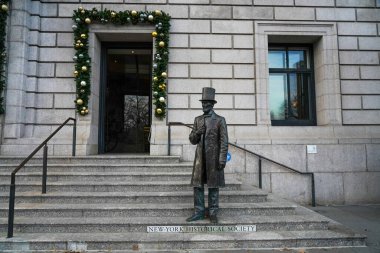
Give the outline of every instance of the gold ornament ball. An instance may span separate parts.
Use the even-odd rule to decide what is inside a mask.
[[[159,87],[161,90],[163,88],[162,84],[160,84]]]
[[[159,44],[160,47],[164,47],[165,46],[165,42],[164,41],[160,41]]]
[[[78,9],[81,11],[82,9],[83,11],[83,7],[81,5]]]
[[[85,115],[85,111],[83,110],[82,109],[80,113],[82,114],[80,115]]]
[[[1,9],[4,11],[8,11],[8,6],[4,4],[2,6],[1,4]]]
[[[85,23],[90,24],[91,23],[91,19],[90,18],[86,18],[85,21]]]
[[[159,16],[163,13],[159,10],[155,10],[155,14]]]
[[[134,17],[135,16],[137,15],[137,11],[133,10],[132,9],[131,13]]]
[[[74,76],[76,76],[80,73],[78,71],[74,71]]]
[[[79,46],[82,47],[85,45],[82,43],[80,43]]]
[[[81,44],[77,43],[76,42],[75,47],[79,48],[81,46],[79,45]]]
[[[82,66],[81,70],[83,71],[87,71],[87,67],[86,66]]]
[[[88,38],[87,37],[87,35],[85,34],[81,34],[80,37],[84,39]]]
[[[153,21],[154,18],[153,15],[149,15],[148,18],[149,21]]]
[[[166,78],[167,77],[167,73],[166,72],[162,72],[161,76],[164,78]]]
[[[88,108],[87,110],[86,108],[85,113],[88,114],[89,112]]]
[[[165,103],[165,98],[164,97],[160,97],[159,100],[159,101],[163,103],[164,101]]]
[[[86,107],[82,107],[82,110],[86,110]]]
[[[85,10],[81,10],[81,13],[84,14],[85,12]]]
[[[152,37],[157,37],[157,32],[153,31],[155,32],[152,32]]]
[[[157,114],[161,114],[162,113],[162,109],[158,108],[156,110]]]
[[[81,40],[77,40],[77,43],[81,43]]]
[[[83,100],[81,99],[77,99],[76,102],[78,105],[82,105],[83,104]]]
[[[156,75],[153,79],[153,81],[158,81],[158,77]]]
[[[116,15],[116,13],[115,12],[111,12],[111,17],[115,17]]]

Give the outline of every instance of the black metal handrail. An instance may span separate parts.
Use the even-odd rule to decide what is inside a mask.
[[[311,177],[311,186],[312,202],[312,206],[315,207],[316,206],[315,195],[315,188],[314,173],[312,172],[303,172],[299,171],[281,163],[277,162],[258,154],[239,146],[235,144],[229,142],[228,144],[234,147],[254,155],[259,158],[258,162],[259,166],[259,188],[262,189],[262,160],[265,160],[285,168],[301,175],[306,175]],[[168,155],[170,155],[171,137],[171,126],[185,126],[191,129],[192,129],[192,127],[181,122],[169,122],[168,125]]]
[[[44,146],[43,155],[43,165],[42,188],[42,194],[46,194],[47,171],[47,163],[48,149],[47,142],[64,126],[71,120],[74,122],[73,127],[73,137],[72,152],[72,156],[75,156],[76,150],[76,119],[70,117],[63,123],[47,138],[26,158],[20,164],[11,174],[10,196],[9,199],[8,223],[8,233],[7,238],[12,238],[13,236],[14,217],[15,199],[15,195],[16,185],[15,186],[16,173],[36,154]]]

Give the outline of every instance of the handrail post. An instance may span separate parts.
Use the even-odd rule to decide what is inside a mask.
[[[76,119],[73,119],[74,123],[73,128],[73,137],[72,152],[72,156],[76,156],[76,131],[77,125],[76,121],[77,123]]]
[[[167,151],[169,157],[171,154],[170,150],[171,146],[171,125],[169,122],[168,127],[168,153]]]
[[[311,173],[311,178],[312,194],[312,206],[314,207],[316,206],[315,195],[315,186],[314,177],[314,173]]]
[[[48,147],[46,143],[43,150],[43,167],[42,184],[42,194],[46,194],[46,190],[47,174],[47,161],[48,151]]]
[[[15,199],[15,192],[16,188],[15,183],[15,173],[12,173],[11,176],[10,195],[9,201],[8,220],[8,231],[7,238],[12,238],[13,236],[14,217]]]
[[[259,188],[262,189],[262,161],[260,156],[259,159]]]

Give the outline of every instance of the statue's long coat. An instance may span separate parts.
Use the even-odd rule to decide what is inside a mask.
[[[226,159],[228,148],[228,139],[227,126],[224,118],[212,112],[211,117],[207,119],[206,128],[206,133],[198,136],[195,132],[204,125],[204,115],[195,118],[193,129],[190,134],[189,139],[192,144],[197,145],[194,162],[191,184],[194,187],[202,187],[206,183],[209,188],[217,188],[225,186],[224,171],[219,169],[219,162],[226,163]],[[205,159],[203,156],[203,147],[205,150]],[[203,174],[206,169],[207,181],[204,174]],[[205,138],[204,147],[203,146],[203,138]],[[204,159],[205,162],[204,167],[202,160]]]

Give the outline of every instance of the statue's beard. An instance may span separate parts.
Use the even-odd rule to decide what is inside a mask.
[[[212,109],[213,108],[205,108],[204,110],[203,108],[204,115],[205,115],[209,114]]]

